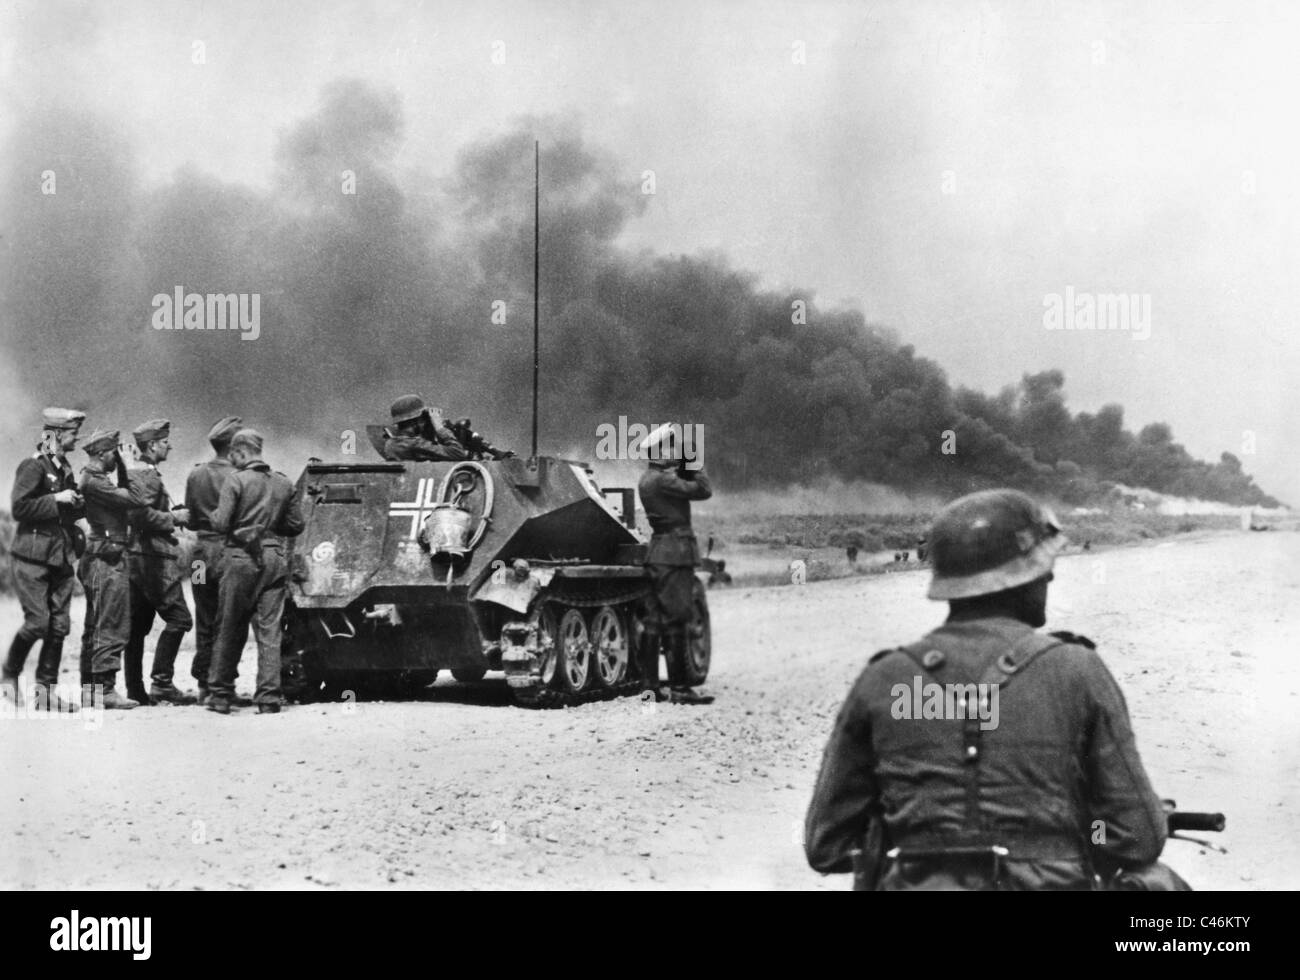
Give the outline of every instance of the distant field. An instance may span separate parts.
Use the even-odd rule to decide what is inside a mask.
[[[793,562],[803,560],[807,582],[916,567],[917,539],[928,531],[934,513],[918,510],[904,513],[706,513],[697,517],[696,526],[702,551],[713,537],[713,557],[725,560],[734,585],[775,585],[790,582]],[[1115,546],[1207,530],[1228,530],[1241,527],[1238,515],[1165,515],[1143,510],[1120,509],[1101,513],[1060,514],[1073,548]],[[7,554],[14,527],[8,516],[0,513],[0,594],[12,593],[10,560]],[[1297,518],[1268,521],[1280,529],[1296,529]],[[853,544],[859,552],[856,564],[849,564],[845,550]],[[181,563],[188,566],[188,536],[183,534]],[[895,553],[908,552],[906,561],[895,561]]]
[[[863,514],[712,515],[696,524],[702,551],[713,537],[712,557],[724,560],[734,585],[775,585],[791,582],[793,562],[802,561],[807,582],[864,574],[880,574],[917,567],[917,543],[933,521],[933,513]],[[1060,516],[1072,551],[1133,544],[1148,540],[1207,531],[1240,529],[1240,518],[1232,515],[1169,516],[1146,511],[1125,509],[1107,512]],[[852,544],[860,551],[855,564],[849,563],[846,550]],[[896,560],[895,554],[908,553],[905,560]]]

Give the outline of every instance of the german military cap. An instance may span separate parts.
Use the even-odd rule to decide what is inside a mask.
[[[111,430],[95,429],[82,445],[82,449],[89,455],[95,455],[109,448],[116,448],[119,443],[120,430]]]
[[[209,442],[215,446],[228,444],[236,432],[243,428],[243,419],[236,416],[227,416],[219,421],[212,427],[207,436]]]
[[[54,407],[48,407],[42,412],[43,428],[53,430],[62,430],[79,429],[86,417],[84,413],[69,409]]]
[[[392,403],[390,410],[391,418],[394,423],[401,423],[418,418],[426,409],[425,401],[418,395],[411,394],[400,397]]]
[[[682,447],[682,425],[670,422],[659,425],[638,443],[637,447],[643,458],[649,459],[651,467],[657,464],[662,468],[669,468],[681,459]]]
[[[165,419],[155,419],[144,423],[134,429],[132,434],[137,444],[142,447],[155,440],[168,438],[170,431],[170,421]]]
[[[233,436],[231,442],[232,447],[244,448],[260,453],[263,447],[263,437],[257,430],[250,428],[241,428]]]

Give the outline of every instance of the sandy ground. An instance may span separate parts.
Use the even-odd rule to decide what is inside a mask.
[[[942,608],[924,600],[925,572],[905,571],[880,576],[712,593],[715,651],[712,707],[649,706],[632,699],[543,713],[512,708],[499,677],[470,686],[441,681],[421,702],[336,704],[291,708],[279,716],[220,716],[195,708],[155,708],[105,714],[98,728],[76,721],[0,721],[0,839],[6,842],[0,886],[60,888],[205,888],[494,887],[844,889],[844,877],[821,878],[803,863],[800,829],[825,737],[844,692],[873,651],[918,637],[939,620]],[[1189,809],[1223,809],[1228,815],[1227,856],[1171,841],[1165,858],[1198,888],[1274,889],[1300,887],[1300,628],[1300,534],[1226,534],[1064,558],[1058,563],[1050,623],[1092,636],[1127,694],[1143,756],[1157,789]],[[16,603],[6,599],[0,611],[5,643],[19,620]],[[254,652],[250,645],[242,666],[241,689],[252,682]],[[186,644],[178,677],[187,677],[192,643]]]

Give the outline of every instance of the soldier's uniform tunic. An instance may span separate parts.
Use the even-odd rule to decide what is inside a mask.
[[[385,439],[383,454],[385,459],[397,461],[458,461],[467,459],[468,455],[462,446],[452,437],[448,436],[447,441],[434,441],[421,436],[396,435]]]
[[[131,585],[130,637],[126,651],[128,696],[144,695],[142,676],[143,647],[156,613],[163,620],[164,628],[158,639],[151,671],[152,683],[164,686],[172,685],[175,660],[184,636],[194,625],[183,592],[183,573],[178,564],[178,544],[174,534],[176,526],[171,510],[172,502],[157,467],[151,463],[145,462],[129,473],[133,492],[145,506],[132,517],[132,535],[128,558],[128,569]]]
[[[230,474],[222,486],[218,506],[211,520],[213,529],[226,535],[221,559],[219,597],[219,630],[208,684],[213,702],[229,702],[234,696],[234,673],[252,623],[258,648],[258,665],[255,701],[260,705],[280,704],[280,644],[287,575],[282,537],[295,537],[304,529],[295,486],[283,473],[275,472],[262,460],[253,460]]]
[[[191,671],[201,690],[207,688],[218,624],[220,569],[220,562],[225,536],[212,527],[212,518],[218,506],[222,485],[235,469],[229,459],[217,457],[195,466],[186,480],[185,505],[190,512],[190,526],[197,534],[198,545],[195,557],[203,562],[203,574],[192,582],[196,628],[196,649]]]
[[[708,500],[712,495],[711,482],[702,468],[693,472],[690,478],[682,477],[674,464],[671,468],[651,467],[639,479],[638,492],[653,533],[645,561],[653,583],[645,623],[648,632],[662,634],[682,632],[692,619],[695,583],[693,569],[700,564],[698,544],[691,528],[690,500]]]
[[[946,623],[907,650],[882,651],[862,672],[841,710],[825,754],[806,822],[806,853],[811,866],[823,872],[850,871],[850,852],[868,840],[905,848],[1002,845],[1008,849],[1001,889],[1088,889],[1094,873],[1155,862],[1166,838],[1166,820],[1138,756],[1123,695],[1099,656],[1087,644],[1057,640],[1013,618],[994,616]],[[919,675],[923,683],[976,684],[1004,653],[1025,666],[999,686],[999,725],[978,734],[973,754],[969,724],[957,719],[898,717],[895,706]],[[889,863],[876,886],[884,890],[979,886],[951,863]]]
[[[73,590],[75,551],[81,533],[74,523],[83,513],[83,507],[56,503],[54,495],[66,489],[77,489],[70,464],[55,456],[39,451],[19,464],[11,495],[11,513],[17,524],[12,546],[14,585],[25,619],[14,640],[3,668],[4,679],[16,679],[24,667],[29,650],[39,639],[42,643],[36,670],[36,684],[56,685],[63,643],[70,629],[70,606]]]
[[[78,567],[78,574],[86,594],[86,619],[82,642],[81,667],[83,683],[89,683],[90,676],[118,672],[130,632],[130,579],[125,555],[129,545],[129,515],[143,504],[133,492],[123,467],[107,473],[97,460],[92,459],[82,470],[79,490],[85,500],[85,514],[91,529],[86,551]]]

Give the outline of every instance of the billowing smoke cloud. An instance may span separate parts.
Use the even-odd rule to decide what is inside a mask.
[[[415,389],[500,442],[526,452],[530,407],[533,138],[542,140],[542,450],[593,456],[599,425],[674,419],[704,424],[708,467],[730,486],[775,486],[834,478],[949,494],[991,484],[1014,484],[1075,500],[1093,499],[1110,480],[1238,503],[1270,503],[1228,453],[1214,466],[1192,460],[1162,424],[1128,434],[1118,405],[1076,416],[1066,410],[1061,372],[1034,374],[995,397],[951,387],[942,369],[855,311],[821,309],[811,294],[769,292],[717,255],[668,257],[623,249],[619,234],[646,206],[639,184],[608,154],[587,144],[573,120],[534,119],[463,149],[451,174],[440,178],[398,166],[404,115],[396,94],[355,80],[327,87],[315,111],[280,135],[269,191],[235,185],[196,167],[179,172],[164,186],[143,186],[133,150],[107,118],[67,105],[46,105],[18,119],[4,181],[5,235],[0,272],[4,356],[19,367],[27,432],[42,402],[81,406],[99,423],[126,428],[157,414],[175,419],[182,455],[201,456],[203,431],[221,414],[239,412],[283,448],[271,457],[293,472],[306,454],[339,458],[345,430],[359,434],[358,454],[368,455],[361,426],[382,419],[393,396]],[[185,292],[260,295],[260,335],[251,341],[236,331],[154,329],[152,297]],[[58,193],[41,195],[34,175],[54,172]]]

